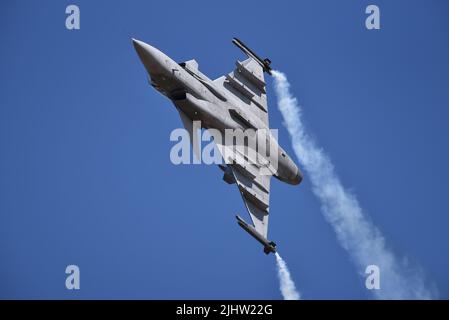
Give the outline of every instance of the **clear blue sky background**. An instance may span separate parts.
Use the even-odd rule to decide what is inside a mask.
[[[274,257],[263,255],[261,247],[235,224],[234,214],[247,215],[236,187],[223,183],[221,170],[211,165],[173,166],[169,159],[169,133],[182,124],[170,102],[148,86],[145,72],[130,42],[133,36],[161,49],[177,61],[196,58],[202,71],[213,79],[231,71],[242,53],[229,42],[237,35],[262,56],[271,58],[274,67],[288,74],[293,91],[303,105],[308,129],[332,159],[345,186],[357,194],[363,208],[386,237],[389,248],[423,270],[430,284],[438,288],[439,298],[449,298],[449,149],[449,3],[445,1],[362,1],[190,1],[1,1],[0,105],[0,298],[229,298],[280,299]],[[304,298],[372,298],[346,252],[340,247],[330,226],[325,222],[306,176],[303,185],[291,186],[272,180],[270,238],[276,241]],[[280,142],[293,156],[288,137],[277,108],[269,79],[271,126],[279,129]],[[364,26],[366,5],[376,3],[381,9],[381,31],[367,31]],[[81,9],[81,31],[70,31],[65,28],[65,7],[74,2]],[[75,264],[81,268],[81,291],[65,290],[65,266]]]

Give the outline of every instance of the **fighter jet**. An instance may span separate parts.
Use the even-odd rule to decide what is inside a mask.
[[[234,70],[230,73],[213,80],[200,72],[198,64],[194,59],[178,63],[156,48],[139,40],[132,39],[134,47],[149,76],[151,86],[172,101],[178,112],[185,128],[189,133],[194,152],[197,148],[193,138],[195,133],[194,121],[200,121],[201,127],[206,130],[215,130],[225,135],[229,129],[247,131],[264,129],[269,132],[269,114],[264,73],[271,74],[270,59],[262,59],[238,39],[234,38],[232,42],[246,54],[247,59],[243,61],[236,61]],[[237,185],[253,224],[249,224],[237,215],[237,221],[240,226],[263,245],[265,254],[276,253],[276,244],[267,239],[269,210],[270,181],[272,176],[288,184],[297,185],[302,181],[303,175],[291,158],[277,143],[276,140],[270,132],[264,143],[257,143],[262,146],[256,150],[256,160],[247,153],[240,152],[235,147],[235,139],[228,141],[213,138],[215,145],[223,157],[224,163],[218,166],[224,171],[223,181]],[[259,135],[252,133],[247,135],[245,145],[249,145],[249,140],[254,140]]]

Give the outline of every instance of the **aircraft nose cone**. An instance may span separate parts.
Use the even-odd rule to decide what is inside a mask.
[[[160,73],[163,71],[164,59],[165,55],[157,49],[150,45],[142,41],[132,38],[133,45],[140,59],[149,73]]]
[[[141,54],[145,54],[145,53],[148,49],[150,52],[153,47],[149,45],[142,41],[132,38],[133,45],[136,51],[139,55]]]

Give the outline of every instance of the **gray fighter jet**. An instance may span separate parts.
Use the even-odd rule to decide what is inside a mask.
[[[198,152],[198,147],[193,138],[195,133],[194,121],[201,121],[201,127],[210,131],[213,129],[225,135],[228,129],[247,131],[264,129],[269,130],[269,119],[264,72],[271,75],[270,60],[261,58],[235,37],[232,42],[249,57],[243,61],[236,61],[236,67],[231,73],[213,80],[199,71],[197,62],[193,60],[178,63],[156,48],[139,40],[132,39],[134,47],[149,76],[150,83],[153,87],[172,101],[180,115],[182,121],[189,134],[194,151]],[[276,252],[276,244],[267,240],[269,205],[270,179],[273,175],[280,180],[293,185],[299,184],[303,177],[299,169],[270,133],[267,138],[256,151],[256,159],[235,149],[236,140],[228,141],[214,138],[214,143],[223,157],[224,163],[218,166],[224,171],[223,181],[237,185],[253,223],[251,226],[237,215],[237,223],[264,246],[264,253]],[[258,135],[251,133],[246,136],[245,146]]]

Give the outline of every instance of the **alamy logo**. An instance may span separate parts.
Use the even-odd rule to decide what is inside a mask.
[[[172,131],[170,135],[170,141],[178,142],[171,148],[170,155],[170,159],[172,163],[176,165],[183,164],[222,164],[224,159],[225,164],[236,164],[245,168],[250,165],[254,170],[258,170],[258,175],[272,175],[277,171],[278,165],[278,156],[279,150],[277,140],[278,133],[276,129],[224,129],[224,136],[219,130],[211,129],[200,131],[201,125],[201,121],[193,121],[191,134],[187,129],[179,128]],[[204,148],[201,142],[206,142]]]
[[[68,265],[66,268],[65,273],[68,274],[67,279],[66,277],[65,285],[68,290],[79,290],[80,288],[80,270],[78,266],[76,265]]]
[[[376,265],[370,265],[366,267],[365,272],[368,275],[365,282],[365,285],[368,290],[372,290],[374,289],[379,290],[380,288],[380,268]]]
[[[67,6],[65,12],[68,15],[65,22],[65,25],[68,30],[79,30],[80,28],[80,10],[78,6],[73,4]]]
[[[380,10],[378,6],[374,5],[370,5],[366,7],[365,13],[370,15],[366,18],[365,23],[365,25],[368,30],[379,30],[380,28]]]

